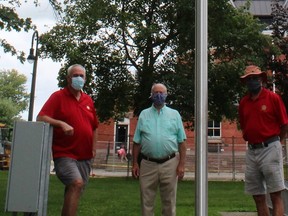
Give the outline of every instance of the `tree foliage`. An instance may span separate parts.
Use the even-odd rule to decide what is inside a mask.
[[[0,4],[0,31],[4,31],[9,32],[14,31],[18,32],[23,31],[27,32],[32,29],[36,30],[36,26],[32,24],[32,20],[30,17],[24,18],[19,17],[19,16],[16,9],[21,7],[22,4],[20,0],[2,0]],[[16,56],[18,60],[22,63],[26,60],[24,51],[18,50],[11,44],[5,39],[0,37],[0,47],[2,47],[4,52],[6,53],[10,53],[11,55]],[[59,11],[60,13],[61,9],[59,2],[56,0],[49,0],[49,2],[54,9]],[[39,2],[38,0],[34,0],[35,7],[39,6]],[[27,2],[26,0],[25,3]]]
[[[65,60],[66,64],[64,68],[73,63],[83,64],[87,68],[88,82],[85,91],[94,97],[96,106],[102,120],[122,117],[126,111],[133,109],[137,116],[141,110],[151,105],[149,99],[151,87],[154,82],[163,82],[168,88],[169,95],[168,100],[169,105],[179,110],[184,120],[193,126],[194,113],[195,59],[195,0],[175,0],[171,1],[149,0],[134,0],[130,1],[116,0],[64,0],[65,6],[62,11],[63,19],[49,32],[41,36],[40,41],[42,45],[41,52],[43,57],[50,57],[55,60]],[[261,33],[263,26],[249,14],[245,8],[237,10],[231,6],[227,0],[210,0],[209,5],[209,22],[208,26],[209,34],[209,60],[208,64],[209,72],[209,118],[217,120],[224,118],[232,120],[236,118],[237,110],[235,106],[244,90],[240,83],[239,78],[246,64],[253,63],[262,66],[273,51],[270,38]],[[62,69],[58,78],[61,86],[65,85],[64,70]]]
[[[287,112],[288,110],[288,36],[287,38],[288,30],[288,7],[284,8],[282,4],[280,4],[278,0],[273,2],[272,12],[273,20],[271,27],[273,40],[275,45],[279,48],[280,52],[273,56],[268,63],[268,67],[275,75],[275,81],[274,81],[277,91],[281,96],[284,102]],[[270,86],[272,88],[272,82]]]
[[[21,3],[17,0],[3,0],[1,4],[0,5],[0,31],[9,31],[7,32],[16,31],[18,32],[23,30],[27,32],[30,29],[34,28],[32,24],[32,22],[31,18],[20,18],[17,13],[16,11],[16,7],[20,7]],[[10,53],[13,55],[17,56],[18,59],[23,63],[25,60],[25,53],[22,51],[17,51],[15,47],[9,43],[8,42],[8,41],[0,37],[0,45],[5,53]]]
[[[237,110],[234,105],[238,104],[240,98],[242,97],[246,90],[239,81],[239,77],[243,74],[245,67],[249,64],[256,64],[265,70],[267,60],[275,51],[272,41],[270,36],[264,35],[262,33],[266,26],[262,24],[256,19],[248,11],[249,4],[244,7],[237,10],[233,8],[228,4],[220,4],[226,1],[212,1],[209,5],[209,48],[213,51],[210,56],[211,63],[209,69],[209,114],[211,119],[220,120],[224,117],[231,120],[235,119],[237,115]]]
[[[13,121],[20,118],[19,115],[22,111],[26,110],[28,104],[29,94],[26,93],[25,86],[27,79],[24,75],[20,74],[15,70],[2,70],[0,73],[0,122],[5,124],[8,126],[13,126]]]

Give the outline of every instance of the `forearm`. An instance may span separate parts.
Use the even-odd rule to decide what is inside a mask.
[[[185,165],[186,157],[186,141],[183,142],[178,145],[179,157],[179,164],[183,165],[183,166]]]
[[[133,158],[132,165],[132,174],[134,178],[138,178],[140,174],[140,170],[138,162],[138,157],[140,153],[141,149],[141,145],[134,142],[133,145],[132,154]]]
[[[56,127],[61,127],[63,123],[63,121],[52,118],[48,116],[44,115],[45,116],[37,116],[37,121],[40,121],[48,123],[53,126]]]
[[[96,128],[93,132],[93,153],[95,151],[96,152],[97,143],[98,137],[98,131]]]
[[[138,157],[140,153],[141,145],[136,143],[133,143],[132,156],[133,154],[133,164],[137,164],[138,162]]]
[[[54,127],[60,127],[62,129],[66,136],[67,135],[73,135],[74,133],[74,128],[65,122],[60,120],[54,119],[48,116],[37,116],[37,121],[41,121],[46,122],[53,126]]]
[[[288,125],[284,125],[281,127],[280,136],[279,134],[280,138],[281,143],[286,137],[287,131],[288,129]]]

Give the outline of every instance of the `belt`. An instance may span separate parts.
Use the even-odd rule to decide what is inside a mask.
[[[177,155],[174,153],[166,157],[159,159],[148,157],[142,154],[142,158],[149,161],[159,163],[157,164],[161,164],[175,157]]]
[[[248,146],[250,150],[262,148],[266,147],[271,143],[277,141],[281,140],[280,139],[279,136],[276,136],[272,137],[263,142],[257,143],[248,143]]]

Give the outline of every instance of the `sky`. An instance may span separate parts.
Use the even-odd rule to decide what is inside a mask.
[[[39,112],[41,108],[49,97],[53,92],[59,89],[57,80],[58,72],[61,66],[61,62],[54,62],[50,59],[39,59],[38,60],[36,77],[35,96],[34,102],[33,121],[35,121],[36,117]],[[37,7],[33,4],[33,0],[31,0],[26,3],[22,3],[21,7],[16,9],[19,16],[23,18],[30,17],[32,18],[32,22],[37,26],[38,33],[40,35],[47,31],[55,25],[56,21],[53,11],[51,6],[47,0],[39,0],[40,6]],[[30,93],[33,68],[33,64],[31,64],[27,61],[23,64],[14,56],[9,53],[4,53],[2,47],[0,47],[0,70],[9,70],[16,69],[20,74],[24,74],[27,78],[27,82],[25,86],[27,93]],[[10,32],[1,31],[0,39],[5,39],[17,49],[25,52],[27,57],[31,48],[32,36],[35,31],[32,30],[28,32],[18,32],[14,31]],[[21,113],[22,119],[27,120],[28,118],[28,107],[26,112]],[[36,45],[34,40],[34,50]]]

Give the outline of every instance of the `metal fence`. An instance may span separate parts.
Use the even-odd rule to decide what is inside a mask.
[[[208,178],[211,179],[244,180],[245,164],[245,153],[248,146],[244,143],[239,143],[235,144],[233,141],[228,144],[223,142],[221,143],[215,144],[212,146],[208,144],[207,149],[207,164]],[[129,176],[131,171],[131,161],[121,161],[117,154],[117,149],[120,145],[120,143],[114,142],[98,141],[97,145],[96,156],[94,159],[93,166],[94,170],[100,170],[107,174],[120,174]],[[188,145],[187,152],[186,161],[185,165],[186,177],[194,178],[195,166],[196,161],[195,148]],[[287,150],[287,146],[286,141],[283,145],[283,154],[284,166],[285,178],[287,181],[288,165]],[[132,143],[126,143],[128,158],[129,160],[132,153]]]

